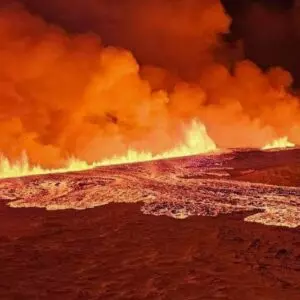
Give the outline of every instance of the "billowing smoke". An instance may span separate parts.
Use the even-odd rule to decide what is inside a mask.
[[[72,33],[79,33],[91,31],[101,37],[104,45],[119,47],[130,50],[140,65],[155,65],[178,73],[188,79],[193,78],[199,73],[199,69],[215,60],[218,55],[219,61],[223,59],[225,49],[220,44],[220,34],[226,32],[230,23],[230,19],[224,13],[221,3],[217,0],[208,1],[186,0],[100,0],[75,1],[71,0],[48,0],[44,1],[36,0],[20,0],[32,11],[43,15],[48,21],[57,24]]]
[[[67,31],[29,12],[17,3],[2,5],[0,11],[0,151],[13,160],[19,157],[22,151],[26,151],[32,163],[55,167],[71,155],[89,161],[124,153],[130,147],[142,150],[161,152],[174,146],[182,137],[181,124],[197,117],[204,122],[210,135],[220,147],[261,146],[280,135],[287,135],[296,143],[298,138],[299,114],[298,99],[286,92],[293,80],[288,72],[275,68],[265,73],[249,61],[238,61],[240,50],[232,50],[220,40],[220,35],[227,32],[230,22],[219,1],[167,1],[163,0],[149,1],[121,1],[104,1],[88,0],[83,7],[83,1],[51,1],[52,8],[60,9],[69,16]],[[79,12],[89,20],[99,26],[97,33],[73,33],[80,24],[71,22]],[[130,48],[145,65],[140,66],[131,52],[118,48],[119,43]],[[100,30],[107,42],[110,38],[113,47],[103,46],[98,34]],[[118,30],[110,28],[119,23]],[[190,78],[194,79],[192,83],[186,80]]]

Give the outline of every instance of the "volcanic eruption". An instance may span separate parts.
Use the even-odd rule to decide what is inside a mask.
[[[44,0],[0,0],[0,279],[0,299],[185,299],[273,299],[299,299],[300,148],[299,69],[299,9],[292,0]]]
[[[199,140],[204,145],[197,149],[199,153],[212,148],[204,143],[211,138],[218,148],[254,147],[261,148],[277,139],[285,137],[295,144],[299,143],[299,99],[289,92],[292,81],[291,75],[277,66],[263,73],[254,63],[241,59],[242,48],[236,53],[221,38],[221,34],[228,32],[230,21],[219,1],[203,1],[196,5],[194,0],[175,4],[161,0],[153,4],[134,1],[127,7],[129,12],[135,11],[130,23],[126,24],[127,18],[119,15],[120,10],[108,1],[88,2],[83,16],[90,13],[91,6],[95,8],[92,26],[99,31],[104,22],[114,22],[116,27],[126,23],[123,45],[133,48],[142,62],[138,64],[132,53],[115,46],[105,46],[97,34],[91,33],[74,33],[74,28],[65,29],[47,22],[33,12],[29,12],[18,2],[2,1],[0,13],[1,65],[0,75],[1,93],[1,127],[2,177],[9,173],[24,175],[34,166],[45,169],[65,168],[70,161],[81,161],[84,166],[112,158],[126,156],[128,152],[148,153],[148,157],[166,157],[165,153],[176,152],[180,155],[196,154],[194,152],[176,150],[188,134],[187,129],[193,120],[199,124]],[[47,19],[51,19],[51,12],[65,12],[67,1],[54,1],[49,8],[50,14]],[[80,8],[73,6],[67,19],[70,24],[75,20]],[[113,45],[120,38],[115,31],[111,35]],[[24,1],[26,5],[31,4],[38,11],[38,2]],[[105,19],[109,16],[115,15],[115,20]],[[160,60],[166,61],[164,69]],[[150,67],[147,62],[157,63]],[[95,24],[98,17],[101,24]]]

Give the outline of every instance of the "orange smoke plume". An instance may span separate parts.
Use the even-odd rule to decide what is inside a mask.
[[[138,6],[131,25],[133,29],[139,24],[137,31],[129,30],[128,39],[132,45],[146,43],[142,49],[148,49],[147,58],[154,51],[155,60],[169,60],[170,65],[180,67],[188,63],[197,67],[191,68],[191,73],[198,79],[192,83],[184,82],[174,73],[154,67],[140,68],[132,54],[128,51],[113,47],[104,47],[97,36],[92,34],[71,34],[56,26],[49,24],[17,5],[3,6],[0,10],[0,132],[0,152],[13,163],[26,151],[30,165],[41,165],[45,167],[61,167],[70,156],[89,163],[114,156],[123,155],[130,149],[148,152],[155,156],[166,152],[182,142],[186,133],[182,124],[188,124],[194,119],[201,120],[207,128],[208,134],[220,148],[231,147],[262,147],[278,137],[286,136],[294,143],[298,142],[299,114],[298,99],[287,92],[292,82],[291,75],[277,67],[266,74],[249,61],[237,62],[232,73],[227,69],[235,56],[220,42],[218,35],[228,29],[229,21],[219,2],[210,0],[201,2],[191,20],[197,20],[197,27],[191,27],[190,16],[195,1],[187,1],[185,6],[175,7],[173,11],[169,4],[159,13],[154,3],[149,5],[146,19],[141,11],[142,6]],[[160,34],[161,41],[169,41],[162,48],[157,43],[156,34]],[[164,18],[174,20],[171,22],[163,22]],[[165,55],[159,56],[159,51]]]

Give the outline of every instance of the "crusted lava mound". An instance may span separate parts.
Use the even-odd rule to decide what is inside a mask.
[[[142,202],[142,211],[146,214],[157,215],[165,215],[176,218],[185,218],[191,216],[215,216],[237,212],[249,212],[248,217],[244,220],[269,225],[296,227],[300,225],[300,190],[298,186],[300,182],[300,150],[296,149],[281,151],[263,151],[245,150],[233,150],[225,153],[202,156],[196,156],[181,158],[98,168],[84,172],[46,175],[4,180],[0,181],[0,198],[9,202],[10,207],[34,207],[45,208],[49,210],[74,209],[85,209],[112,203],[133,203]]]

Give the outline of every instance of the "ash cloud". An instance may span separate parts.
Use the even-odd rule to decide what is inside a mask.
[[[221,34],[228,30],[230,19],[224,13],[220,1],[175,0],[124,0],[89,0],[85,1],[61,0],[44,1],[34,0],[21,0],[31,11],[41,14],[46,20],[57,24],[72,33],[83,33],[91,31],[99,35],[105,45],[120,47],[130,50],[141,65],[153,65],[165,68],[187,79],[194,79],[198,73],[198,69],[214,60],[219,54],[219,60],[223,60],[224,45],[220,45]]]
[[[220,35],[228,32],[230,21],[219,1],[167,1],[163,0],[149,1],[57,1],[45,2],[30,0],[12,3],[2,0],[0,11],[0,150],[13,161],[25,150],[31,162],[53,167],[59,165],[70,155],[90,162],[114,155],[123,154],[129,147],[156,152],[164,151],[176,145],[182,136],[181,124],[197,117],[204,122],[210,135],[220,147],[261,146],[280,135],[288,135],[292,141],[298,141],[299,116],[298,99],[287,92],[292,83],[291,75],[278,67],[264,73],[253,63],[241,60],[240,50],[234,51],[221,41]],[[43,19],[36,13],[43,12]],[[193,78],[192,82],[183,79]]]
[[[298,56],[300,49],[300,28],[299,24],[300,16],[299,6],[300,1],[296,0],[222,0],[218,1],[176,0],[113,0],[89,0],[85,1],[57,0],[20,0],[29,9],[40,14],[49,21],[57,24],[72,32],[83,32],[92,31],[100,36],[105,44],[129,49],[141,65],[150,64],[169,69],[186,79],[197,79],[198,70],[212,58],[228,65],[241,58],[242,53],[228,53],[228,49],[219,43],[220,34],[228,33],[231,28],[233,38],[243,40],[245,52],[244,56],[257,64],[264,69],[275,66],[280,66],[291,72],[295,79],[295,84],[299,87],[300,73],[300,63]],[[231,16],[232,20],[222,12],[220,4],[225,8],[226,12]]]

